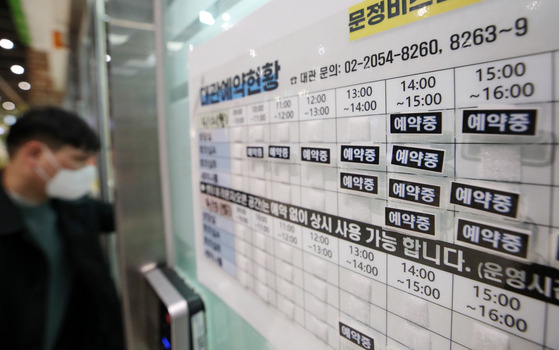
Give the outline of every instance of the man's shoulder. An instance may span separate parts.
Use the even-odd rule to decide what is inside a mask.
[[[52,199],[53,206],[61,208],[74,208],[95,207],[101,207],[112,206],[111,204],[105,201],[93,198],[89,196],[85,196],[75,200]]]
[[[108,202],[86,196],[77,200],[67,201],[69,200],[52,199],[52,206],[58,214],[69,214],[75,216],[91,216],[90,219],[93,217],[112,215],[113,209],[113,205]]]
[[[53,199],[51,204],[57,213],[60,221],[69,227],[74,227],[79,224],[91,228],[98,227],[100,232],[111,232],[114,228],[114,216],[113,205],[107,202],[89,197],[84,197],[77,200],[69,201],[67,200]]]

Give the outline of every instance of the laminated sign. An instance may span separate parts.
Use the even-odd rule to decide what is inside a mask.
[[[312,0],[303,4],[293,1],[265,5],[237,26],[192,51],[189,82],[194,174],[198,273],[199,279],[279,349],[559,349],[559,164],[557,158],[559,83],[559,2],[554,0],[381,0],[325,2]],[[262,34],[262,22],[272,29]]]

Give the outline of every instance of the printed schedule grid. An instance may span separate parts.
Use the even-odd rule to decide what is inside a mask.
[[[559,99],[555,76],[559,67],[558,51],[543,53],[439,70],[279,98],[270,93],[265,101],[221,109],[199,115],[200,174],[205,254],[247,289],[334,349],[480,349],[490,343],[493,349],[559,349],[559,305],[558,241],[559,223],[553,214],[558,198],[559,173],[554,156],[559,125],[553,120]]]

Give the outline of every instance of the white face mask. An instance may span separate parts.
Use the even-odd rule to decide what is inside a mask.
[[[47,182],[46,193],[50,197],[68,200],[73,200],[78,199],[87,194],[91,189],[91,187],[97,175],[97,171],[95,165],[88,165],[76,170],[67,169],[62,167],[48,148],[46,148],[49,161],[58,171],[54,177],[50,178],[42,168],[36,168],[37,173]]]
[[[69,200],[73,200],[78,199],[89,193],[96,176],[97,171],[95,165],[88,165],[77,170],[71,170],[62,168],[58,172],[47,184],[46,190],[48,195],[51,197]]]

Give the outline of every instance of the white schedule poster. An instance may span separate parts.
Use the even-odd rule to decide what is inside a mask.
[[[339,1],[271,1],[231,29],[191,51],[189,87],[196,216],[198,278],[279,349],[453,349],[504,350],[559,349],[559,169],[557,157],[559,82],[559,0],[395,0]]]

